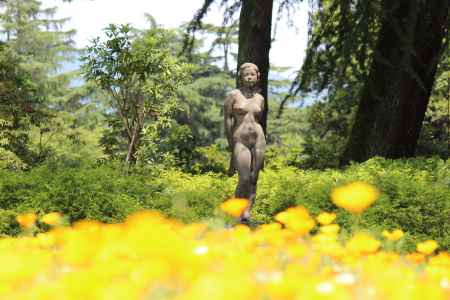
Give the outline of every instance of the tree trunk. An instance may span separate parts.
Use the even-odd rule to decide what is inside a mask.
[[[261,76],[259,84],[261,89],[261,93],[265,100],[265,109],[261,120],[264,131],[266,134],[267,123],[268,101],[267,95],[268,91],[269,54],[271,43],[271,28],[272,18],[273,0],[243,0],[240,14],[239,31],[238,66],[246,62],[250,62],[256,64],[260,71]],[[237,86],[239,86],[239,78],[237,78]]]
[[[137,158],[136,156],[140,140],[140,135],[141,129],[136,127],[136,128],[133,129],[133,132],[131,140],[128,147],[128,150],[126,158],[126,163],[135,164],[137,160]]]
[[[433,85],[436,71],[444,46],[443,40],[448,37],[449,0],[382,0],[382,7],[383,13],[377,46],[374,52],[369,76],[362,91],[359,105],[350,137],[346,149],[341,158],[341,165],[354,161],[362,162],[376,155],[389,158],[414,157],[417,142]]]

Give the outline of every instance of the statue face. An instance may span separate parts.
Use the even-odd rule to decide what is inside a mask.
[[[240,75],[242,83],[244,86],[249,87],[254,86],[258,81],[258,72],[253,68],[245,68],[241,73]]]

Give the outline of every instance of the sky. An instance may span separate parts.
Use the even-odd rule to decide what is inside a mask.
[[[70,18],[64,29],[77,29],[75,40],[77,47],[85,47],[90,40],[102,34],[102,29],[111,23],[128,23],[137,28],[147,28],[144,13],[148,13],[155,17],[156,21],[165,28],[174,28],[190,20],[202,4],[204,0],[74,0],[69,3],[58,0],[41,0],[44,7],[59,7],[55,18]],[[299,68],[304,58],[307,40],[307,30],[308,8],[307,1],[303,1],[298,10],[292,15],[293,27],[288,26],[286,17],[279,21],[275,42],[272,45],[270,56],[270,63],[277,66]],[[223,14],[218,6],[214,6],[207,15],[206,22],[221,24]],[[276,8],[274,8],[274,20],[276,13]]]

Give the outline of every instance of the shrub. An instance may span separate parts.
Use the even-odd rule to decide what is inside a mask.
[[[236,186],[237,176],[231,178],[215,173],[194,175],[175,170],[166,170],[158,173],[143,169],[124,170],[120,165],[94,165],[67,162],[63,163],[49,163],[26,172],[6,170],[0,170],[0,233],[17,234],[17,224],[13,224],[13,213],[34,211],[40,214],[52,211],[63,212],[72,221],[87,218],[110,222],[119,222],[131,212],[141,209],[155,209],[185,222],[197,221],[215,216],[217,207],[223,200],[232,197]],[[374,158],[362,164],[354,164],[343,170],[332,169],[322,170],[300,170],[293,167],[272,168],[267,167],[261,173],[258,184],[257,199],[252,213],[255,223],[265,223],[273,221],[273,216],[291,206],[303,205],[314,215],[322,211],[337,212],[337,221],[347,233],[355,229],[355,217],[332,204],[329,197],[332,188],[353,181],[365,181],[377,187],[381,193],[380,198],[362,214],[358,226],[378,234],[385,229],[400,228],[407,232],[402,250],[413,250],[414,243],[430,238],[438,241],[442,249],[450,249],[450,190],[449,163],[438,158],[397,160]]]
[[[121,221],[130,213],[146,207],[145,201],[158,187],[154,186],[141,175],[126,174],[118,168],[110,166],[71,165],[67,163],[50,163],[34,168],[28,172],[14,172],[0,169],[0,209],[17,212],[33,211],[39,213],[58,211],[69,217],[70,221],[74,221],[87,218],[108,222],[116,222]],[[5,227],[0,227],[0,232],[7,233],[13,233]]]
[[[287,167],[276,171],[267,169],[261,175],[258,187],[258,197],[254,210],[257,221],[268,222],[273,215],[293,205],[302,205],[308,208],[313,214],[322,211],[338,211],[337,221],[347,230],[351,230],[354,225],[354,218],[349,214],[336,207],[329,199],[330,192],[332,188],[352,181],[361,180],[375,185],[381,192],[381,196],[376,203],[362,215],[361,226],[379,233],[382,229],[392,229],[400,227],[409,234],[411,243],[405,245],[405,249],[412,250],[413,242],[428,238],[436,239],[444,249],[448,249],[450,245],[450,185],[449,174],[450,164],[438,158],[398,160],[388,160],[380,158],[373,158],[362,164],[354,164],[344,170],[329,169],[322,171],[304,171]]]

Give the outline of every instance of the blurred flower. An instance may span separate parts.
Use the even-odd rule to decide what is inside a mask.
[[[443,251],[429,258],[422,253],[414,253],[404,256],[391,252],[377,251],[381,243],[367,233],[356,233],[344,246],[336,234],[340,225],[332,224],[321,226],[318,233],[309,238],[299,238],[298,232],[308,232],[314,225],[314,219],[304,207],[294,207],[276,215],[277,223],[263,225],[254,230],[240,224],[233,228],[211,227],[206,224],[184,224],[154,212],[140,212],[128,217],[125,223],[109,224],[86,220],[78,222],[70,227],[60,227],[46,233],[40,233],[35,236],[7,237],[0,238],[0,299],[54,299],[56,295],[64,295],[64,299],[174,299],[178,300],[209,299],[225,300],[234,299],[292,299],[337,300],[358,299],[371,300],[388,298],[392,300],[419,299],[447,300],[450,289],[450,253]],[[428,254],[435,252],[438,245],[434,240],[418,244],[418,250]],[[34,213],[16,217],[23,225],[32,226],[36,220]],[[58,220],[56,214],[48,220]],[[400,235],[394,231],[388,233],[392,235]],[[289,229],[282,229],[281,223]],[[360,254],[371,254],[364,257]]]
[[[334,188],[331,193],[331,198],[333,202],[339,207],[343,208],[352,213],[360,213],[367,209],[379,196],[379,191],[373,186],[364,182],[357,181],[340,187]]]
[[[281,223],[290,229],[301,235],[308,234],[311,229],[315,226],[315,222],[313,218],[311,218],[307,209],[301,206],[290,208],[284,211],[279,213],[275,216],[275,220]]]
[[[220,205],[220,209],[226,213],[234,217],[238,217],[242,215],[242,214],[249,206],[249,200],[244,198],[235,198],[227,200]]]
[[[356,283],[356,278],[354,274],[349,272],[345,272],[338,274],[335,278],[335,282],[339,284],[346,285],[352,285]]]
[[[335,234],[339,233],[340,227],[338,224],[331,224],[329,225],[321,226],[320,228],[320,232],[324,234]]]
[[[450,253],[448,252],[440,252],[440,253],[434,256],[429,259],[429,263],[430,265],[439,266],[448,269],[450,273]]]
[[[425,256],[423,254],[419,253],[410,253],[405,256],[405,259],[413,263],[420,263],[424,261],[425,260]]]
[[[16,220],[20,225],[22,227],[26,229],[29,229],[34,226],[35,223],[37,219],[37,217],[35,213],[26,213],[28,214],[23,214],[16,216]]]
[[[348,250],[352,252],[363,253],[372,253],[376,252],[379,248],[381,243],[368,234],[364,233],[357,233],[347,242],[346,246]]]
[[[209,250],[208,246],[204,245],[200,245],[202,246],[198,246],[193,250],[196,255],[203,255],[207,254]]]
[[[62,220],[62,215],[58,212],[50,212],[52,213],[48,213],[41,217],[40,221],[43,223],[53,226],[58,225],[60,225]]]
[[[433,253],[438,247],[438,243],[436,241],[432,240],[427,240],[427,241],[420,243],[417,244],[417,251],[425,255],[429,255]]]
[[[382,233],[382,236],[391,241],[396,241],[400,239],[404,236],[404,232],[400,229],[396,229],[391,232],[386,230],[385,229]]]
[[[335,213],[331,213],[323,212],[319,214],[316,219],[322,225],[328,225],[332,223],[336,218],[336,214]]]
[[[319,283],[316,287],[316,291],[321,294],[330,294],[335,290],[335,286],[330,282],[321,282],[323,283]]]

